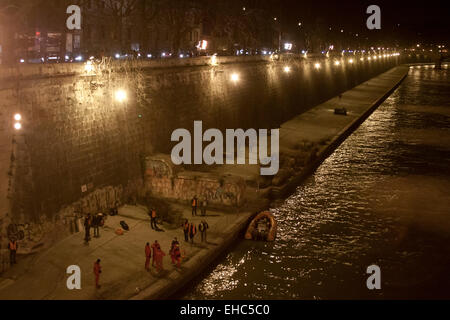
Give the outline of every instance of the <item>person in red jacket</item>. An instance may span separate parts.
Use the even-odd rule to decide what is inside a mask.
[[[163,252],[159,246],[154,254],[155,255],[156,253],[156,266],[157,272],[161,272],[159,271],[163,270],[163,257],[166,255],[165,252]]]
[[[147,241],[145,248],[145,255],[146,259],[145,264],[145,268],[148,272],[150,270],[149,266],[151,255],[151,248],[149,243]]]
[[[152,265],[153,266],[155,266],[155,262],[157,257],[156,258],[156,253],[159,248],[160,250],[160,246],[157,240],[155,240],[155,241],[151,246],[153,254]]]
[[[94,268],[95,282],[96,288],[98,289],[100,288],[99,281],[101,270],[100,261],[102,260],[98,259],[97,260],[94,264]]]

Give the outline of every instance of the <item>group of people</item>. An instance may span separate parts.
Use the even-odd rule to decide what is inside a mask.
[[[192,215],[192,216],[196,216],[197,214],[197,208],[200,207],[202,217],[203,216],[207,215],[206,214],[207,201],[206,198],[203,198],[199,204],[199,199],[198,201],[197,196],[195,196],[191,199]]]
[[[85,242],[87,243],[91,240],[90,233],[90,229],[93,228],[94,232],[94,237],[98,238],[100,235],[99,230],[100,226],[103,226],[104,222],[104,217],[102,213],[99,213],[95,215],[87,214],[84,221],[85,235]]]
[[[189,223],[188,219],[186,219],[182,226],[184,234],[185,240],[187,242],[191,241],[192,245],[194,242],[194,238],[197,233],[197,227],[193,222]],[[207,230],[209,227],[208,223],[204,220],[202,220],[198,226],[198,230],[200,231],[201,237],[201,242],[207,242],[206,238],[206,234]]]
[[[161,248],[160,243],[156,240],[151,244],[147,242],[144,249],[145,257],[145,262],[144,266],[146,271],[150,271],[150,261],[157,272],[164,270],[163,263],[163,259],[166,254]],[[187,218],[183,225],[183,229],[186,242],[194,243],[194,238],[198,230],[201,235],[201,242],[207,242],[207,231],[209,227],[208,223],[203,219],[198,225],[192,222],[190,223]],[[99,238],[99,233],[98,228],[102,223],[103,216],[100,214],[94,216],[87,214],[84,224],[86,233],[85,238],[87,243],[90,239],[90,228],[94,227],[94,236]],[[181,267],[182,254],[181,253],[180,244],[176,237],[171,243],[169,253],[172,264],[179,268]],[[191,202],[193,216],[197,216],[197,208],[200,207],[202,216],[206,216],[206,199],[203,199],[200,204],[196,196],[195,195]],[[100,259],[97,259],[94,264],[94,272],[96,288],[100,288],[99,281],[101,272]],[[151,229],[158,230],[157,223],[157,216],[156,209],[152,208],[149,211]]]
[[[145,255],[145,262],[144,266],[146,271],[150,272],[150,261],[152,261],[152,267],[156,267],[155,268],[157,272],[164,270],[163,265],[163,259],[166,254],[161,248],[159,243],[156,239],[150,246],[149,242],[146,243],[144,251]],[[176,237],[172,241],[169,253],[171,258],[172,264],[179,268],[181,267],[181,262],[182,256],[181,252],[180,245]],[[95,279],[95,285],[98,290],[100,287],[99,282],[102,269],[100,264],[101,260],[97,259],[94,264],[93,270]]]
[[[145,250],[145,269],[150,272],[150,260],[152,257],[152,266],[155,267],[158,272],[162,270],[163,270],[163,257],[167,254],[163,251],[162,251],[161,247],[157,240],[155,240],[155,241],[151,246],[149,242],[146,243]]]

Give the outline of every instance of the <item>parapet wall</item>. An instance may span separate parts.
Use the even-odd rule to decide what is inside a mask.
[[[14,68],[0,68],[0,229],[0,246],[5,249],[8,236],[7,229],[10,224],[29,223],[38,226],[44,223],[61,224],[61,229],[68,229],[68,219],[76,214],[104,210],[116,201],[120,203],[131,202],[144,195],[145,161],[147,156],[158,153],[169,153],[173,145],[170,141],[171,132],[178,128],[192,129],[194,120],[202,120],[204,131],[208,128],[273,128],[296,115],[394,66],[399,62],[397,58],[383,59],[371,62],[335,65],[333,60],[321,60],[321,70],[314,69],[315,59],[301,59],[292,56],[279,61],[256,57],[226,57],[218,59],[219,66],[209,66],[209,58],[158,60],[136,65],[115,63],[98,65],[93,72],[87,74],[83,64],[39,65],[24,65]],[[21,113],[22,130],[15,130],[13,118],[16,113]],[[118,89],[126,93],[126,99],[121,102],[116,99]],[[186,176],[182,185],[193,189]],[[37,246],[42,239],[31,241],[28,246]],[[229,80],[234,73],[240,77],[238,81]],[[180,194],[184,193],[185,187],[179,186]],[[290,72],[283,71],[288,64]]]
[[[236,177],[225,177],[223,178],[203,172],[183,171],[177,170],[167,155],[157,155],[146,159],[146,166],[145,185],[146,189],[152,196],[188,202],[195,196],[201,201],[206,198],[209,207],[213,206],[218,207],[228,206],[235,207],[239,207],[242,203],[246,186],[244,180]]]

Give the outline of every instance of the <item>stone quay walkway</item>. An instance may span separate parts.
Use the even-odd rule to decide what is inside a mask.
[[[9,300],[39,300],[44,299],[69,300],[105,299],[109,300],[124,299],[162,299],[171,296],[196,276],[220,254],[235,239],[240,236],[240,232],[246,221],[251,217],[251,213],[223,213],[216,211],[208,211],[205,217],[200,216],[192,217],[190,207],[177,205],[176,209],[182,211],[184,217],[197,225],[204,219],[210,225],[207,234],[207,243],[201,243],[201,237],[198,231],[193,244],[185,242],[182,228],[168,229],[163,225],[159,226],[163,231],[156,231],[151,229],[148,215],[145,207],[127,205],[120,208],[118,216],[108,216],[105,225],[100,230],[100,238],[94,238],[92,228],[90,245],[84,245],[84,231],[72,235],[45,251],[30,257],[18,256],[18,263],[3,274],[0,280],[0,299]],[[146,242],[153,243],[156,239],[166,254],[163,261],[164,270],[159,273],[152,267],[149,273],[144,268],[145,258],[144,249]],[[66,283],[69,276],[65,271],[69,265],[78,265],[81,269],[81,290],[68,290]],[[183,258],[180,270],[172,265],[169,253],[171,243],[175,236],[179,241]],[[101,258],[102,272],[100,278],[101,289],[95,289],[93,266],[97,258]],[[120,220],[125,220],[131,229],[123,235],[116,235],[115,230],[120,228]]]

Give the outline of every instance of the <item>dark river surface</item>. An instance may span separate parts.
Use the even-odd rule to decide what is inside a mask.
[[[184,294],[183,299],[381,299],[450,298],[450,69],[446,65],[439,72],[430,66],[410,67],[409,75],[403,83],[290,197],[271,208],[279,224],[277,238],[274,243],[243,241],[239,243]],[[366,285],[368,265],[377,264],[381,270],[381,290],[368,290]]]

